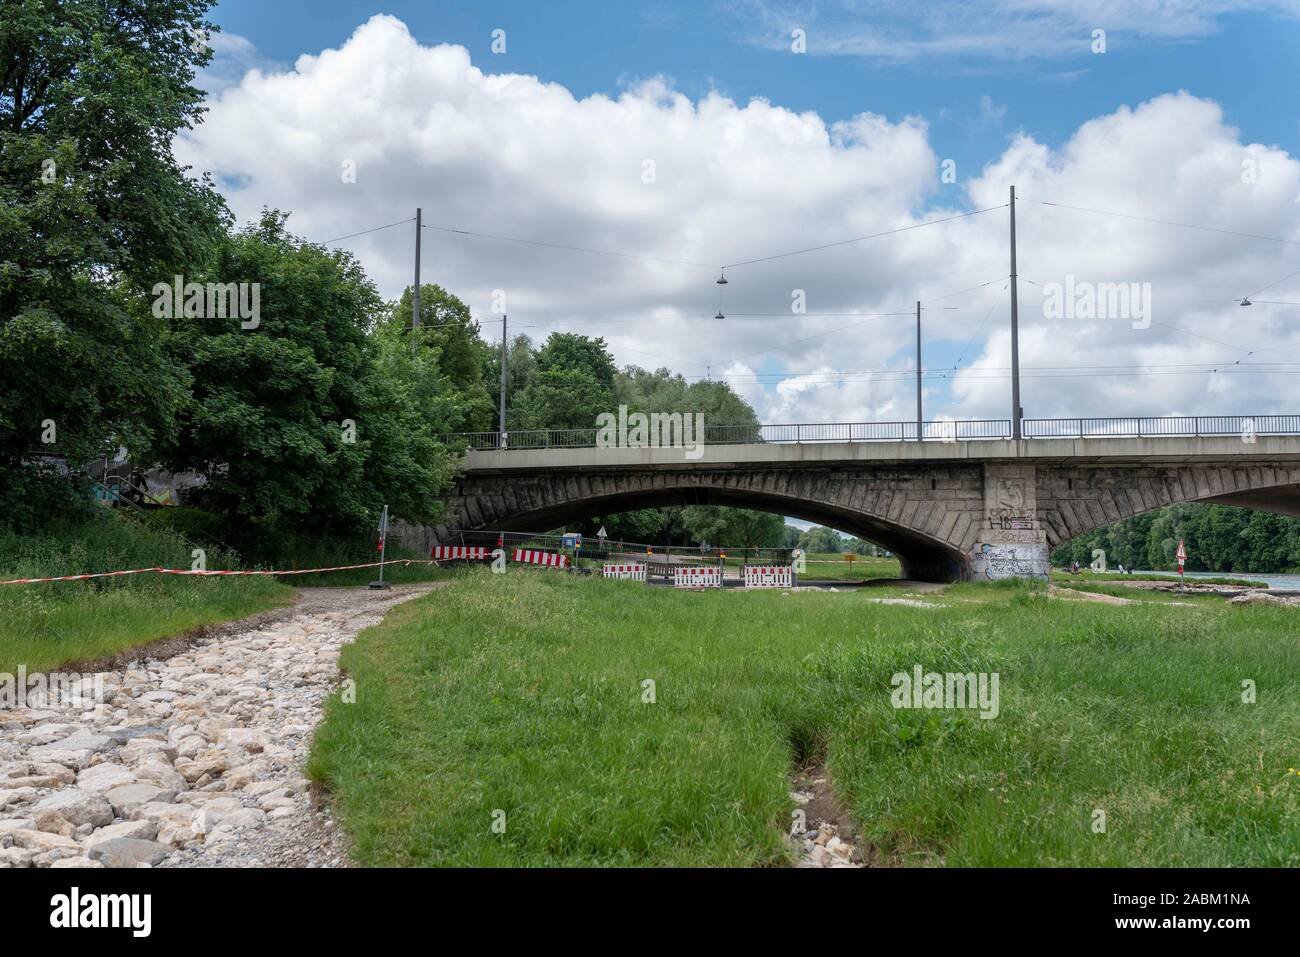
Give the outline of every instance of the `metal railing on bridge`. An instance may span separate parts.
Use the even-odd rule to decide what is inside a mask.
[[[1127,417],[1028,419],[1022,420],[1022,433],[1025,438],[1111,438],[1186,437],[1300,435],[1300,415],[1227,415],[1223,416],[1162,417]]]
[[[1023,419],[1022,436],[1027,439],[1185,437],[1300,435],[1300,414],[1251,415]],[[917,422],[706,425],[700,445],[886,442],[917,441]],[[444,444],[473,450],[599,448],[597,428],[550,430],[521,430],[505,433],[479,432],[445,434],[440,437]],[[921,439],[930,442],[943,442],[1011,439],[1011,420],[993,420],[932,420],[921,423]]]
[[[805,443],[892,441],[915,441],[917,437],[917,422],[848,423],[813,423],[758,425],[706,425],[702,439],[695,439],[703,445],[778,443],[794,444]],[[514,450],[582,448],[598,447],[598,428],[557,430],[520,430],[507,432],[503,444],[501,434],[496,432],[453,433],[441,436],[443,443],[475,450],[509,449]],[[937,420],[922,422],[922,438],[927,441],[960,441],[986,439],[1009,439],[1011,434],[1011,420]]]

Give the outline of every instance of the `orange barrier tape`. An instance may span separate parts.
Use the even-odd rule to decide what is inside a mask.
[[[189,570],[158,567],[76,575],[19,579],[0,581],[0,585],[81,580],[148,573],[203,577],[212,576],[261,576],[293,575],[377,567],[382,564],[386,566],[419,564],[439,566],[439,562],[432,560],[398,559],[382,562],[308,569],[278,570]]]

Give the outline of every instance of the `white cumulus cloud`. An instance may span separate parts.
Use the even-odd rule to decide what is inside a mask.
[[[1008,415],[1007,209],[777,259],[767,257],[1003,205],[1011,182],[1018,186],[1024,403],[1028,415],[1249,411],[1284,406],[1295,377],[1240,371],[1256,361],[1300,361],[1295,307],[1198,301],[1240,298],[1300,267],[1295,246],[1030,203],[1030,199],[1300,240],[1300,163],[1277,148],[1243,142],[1215,103],[1176,92],[1087,122],[1058,150],[1021,133],[974,179],[945,186],[923,116],[891,121],[869,111],[837,124],[760,99],[741,104],[715,93],[693,101],[658,77],[613,96],[580,97],[533,76],[493,72],[492,57],[475,64],[462,46],[419,44],[393,16],[376,16],[337,49],[301,57],[289,69],[255,69],[213,94],[205,123],[175,145],[180,160],[217,175],[238,218],[253,219],[264,204],[291,211],[295,231],[319,241],[407,218],[422,206],[424,223],[565,246],[610,250],[654,259],[607,256],[425,229],[422,277],[460,295],[494,333],[493,292],[504,289],[511,327],[540,339],[555,328],[606,336],[619,362],[672,368],[688,376],[728,375],[766,421],[907,420],[913,416],[914,303],[925,301],[926,370],[935,377],[969,344],[964,375],[926,379],[927,414],[1000,418]],[[1069,275],[1083,282],[1150,282],[1155,302],[1145,330],[1117,320],[1048,320],[1039,287]],[[412,277],[412,224],[347,239],[385,295],[396,296]],[[1133,366],[1158,376],[1108,375],[1065,366]],[[1300,300],[1300,280],[1260,293],[1267,300]],[[1185,366],[1218,362],[1226,369],[1215,375],[1171,375]],[[806,315],[790,309],[802,293]],[[714,283],[726,263],[728,285]]]

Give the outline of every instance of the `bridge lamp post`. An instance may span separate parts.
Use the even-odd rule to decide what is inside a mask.
[[[917,300],[916,305],[916,406],[917,442],[923,441],[922,383],[922,345],[921,322],[921,302]]]
[[[420,327],[420,279],[421,247],[422,209],[417,207],[415,219],[414,279],[412,298],[412,339],[413,349],[418,350],[418,338],[413,332]]]
[[[1011,342],[1012,405],[1011,428],[1013,440],[1020,440],[1022,412],[1020,400],[1020,388],[1018,334],[1018,300],[1016,254],[1015,186],[1011,184],[1009,206],[1010,244]]]
[[[499,405],[499,435],[498,448],[504,450],[506,447],[506,405],[507,383],[508,347],[507,324],[507,315],[503,313],[502,318],[501,373]]]

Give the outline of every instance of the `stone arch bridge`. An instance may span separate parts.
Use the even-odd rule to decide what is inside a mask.
[[[711,444],[688,459],[681,448],[598,448],[468,451],[463,475],[447,496],[446,520],[436,528],[400,526],[395,534],[405,545],[427,551],[432,544],[455,542],[457,530],[479,529],[536,531],[564,526],[593,515],[672,504],[717,504],[765,510],[841,529],[890,548],[901,560],[905,578],[935,581],[1046,575],[1050,548],[1111,522],[1174,503],[1199,501],[1244,506],[1300,517],[1300,436],[1260,436],[1250,443],[1236,437],[1062,438],[1014,440]]]

